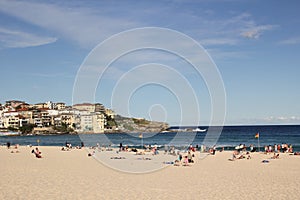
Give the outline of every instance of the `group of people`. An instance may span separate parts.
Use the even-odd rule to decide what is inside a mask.
[[[285,143],[280,144],[282,145],[278,144],[277,146],[277,144],[271,145],[266,145],[264,148],[265,153],[271,153],[275,152],[275,153],[279,152],[286,153],[293,153],[293,148],[291,144],[289,145]]]
[[[178,156],[174,163],[174,166],[178,166],[182,165],[183,166],[189,166],[190,163],[194,163],[194,154],[192,154],[190,150],[189,150],[187,154],[186,156],[185,154],[184,158],[180,152],[178,152]]]
[[[19,153],[19,144],[15,144],[12,150],[11,151],[11,153]],[[10,142],[6,142],[8,143],[6,144],[8,149],[11,149],[11,144]]]
[[[74,147],[73,148],[72,144],[66,141],[65,146],[64,146],[60,149],[63,151],[68,151],[72,149],[72,148],[79,149],[83,148],[84,147],[84,143],[82,141],[80,147],[79,145]]]

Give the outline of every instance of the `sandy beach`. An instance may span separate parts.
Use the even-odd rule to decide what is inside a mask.
[[[256,199],[298,199],[300,195],[300,157],[281,153],[279,159],[270,159],[273,154],[251,153],[251,159],[228,161],[233,156],[231,151],[218,152],[214,155],[210,155],[200,160],[199,152],[195,152],[195,162],[189,166],[175,166],[161,162],[163,151],[158,156],[146,155],[140,155],[135,157],[129,153],[116,153],[116,151],[97,153],[93,156],[87,156],[91,149],[73,149],[69,151],[61,151],[61,147],[51,147],[39,146],[43,158],[38,159],[31,152],[32,148],[25,146],[19,147],[19,153],[11,153],[12,149],[1,146],[0,151],[0,158],[1,162],[0,169],[1,174],[0,187],[0,199],[196,199],[239,199],[243,198]],[[128,173],[113,169],[109,166],[115,164],[115,166],[138,165],[142,167],[156,166],[158,170],[146,173]],[[100,158],[107,158],[111,163],[102,164]],[[163,157],[167,161],[173,157]],[[268,163],[262,163],[261,160],[268,160]],[[126,159],[109,159],[122,157]]]

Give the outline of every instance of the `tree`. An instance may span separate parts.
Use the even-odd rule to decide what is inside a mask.
[[[31,133],[34,128],[34,124],[26,124],[24,125],[18,129],[22,132],[22,134],[26,134]]]

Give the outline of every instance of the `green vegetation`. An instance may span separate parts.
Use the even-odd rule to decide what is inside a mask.
[[[34,128],[34,124],[26,124],[19,128],[19,129],[22,133],[23,134],[28,134],[32,132]]]
[[[69,133],[74,132],[74,129],[69,127],[68,126],[66,123],[63,123],[59,126],[54,126],[53,129],[58,132],[63,133]]]
[[[18,131],[18,129],[10,126],[7,128],[9,131]]]
[[[132,120],[133,120],[135,124],[140,125],[145,125],[151,123],[145,119],[140,119],[132,118]]]
[[[112,116],[105,115],[106,119],[106,123],[107,122],[105,126],[105,128],[110,127],[114,127],[115,126],[116,128],[117,124],[114,118],[110,117]]]

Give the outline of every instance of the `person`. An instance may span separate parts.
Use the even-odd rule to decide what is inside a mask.
[[[293,153],[293,148],[291,144],[290,143],[288,150],[289,153]]]
[[[248,160],[252,158],[249,151],[246,152],[247,158]]]
[[[178,155],[178,159],[181,163],[182,157],[182,155],[179,151]]]
[[[152,151],[153,155],[157,155],[159,153],[157,149],[157,148],[156,144],[152,149]]]
[[[168,152],[168,147],[166,143],[164,146],[164,154],[167,154]]]
[[[177,158],[174,162],[174,166],[180,166],[180,162]]]
[[[81,143],[81,148],[85,147],[84,146],[84,143],[82,141]]]
[[[189,164],[188,160],[188,156],[185,156],[183,162],[183,166],[189,166],[189,165],[188,162]]]
[[[273,148],[270,144],[268,148],[269,153],[273,152]]]
[[[250,152],[255,152],[254,147],[254,145],[252,143],[250,146]]]
[[[188,160],[189,163],[194,163],[193,159],[192,158],[191,152],[189,150],[188,152],[188,156],[187,154]]]
[[[212,155],[215,155],[216,149],[215,144],[213,147],[209,149],[209,153]]]
[[[35,148],[37,149],[33,149],[32,152],[33,153],[35,154],[36,158],[42,158],[42,157],[41,153],[37,147]]]
[[[278,152],[282,152],[280,151],[281,149],[281,145],[279,144],[278,143],[277,148]]]
[[[277,155],[274,151],[274,155],[270,158],[273,159],[278,159],[279,157],[279,152]]]
[[[121,142],[119,146],[119,151],[122,151],[123,150],[123,146]]]
[[[285,153],[287,149],[286,146],[286,144],[282,143],[282,148],[281,148],[283,153]]]
[[[269,152],[268,151],[268,146],[264,146],[265,153]]]
[[[214,145],[212,149],[213,151],[212,150],[213,155],[215,155],[216,149],[216,145]]]
[[[224,148],[225,149],[223,146],[219,152],[224,152]]]
[[[10,149],[11,143],[9,142],[7,142],[7,148]]]
[[[236,155],[238,155],[238,151],[233,151],[232,158],[231,160],[233,161],[237,158]]]

